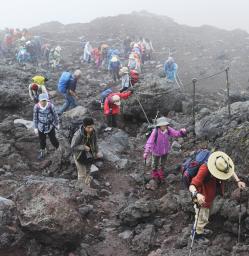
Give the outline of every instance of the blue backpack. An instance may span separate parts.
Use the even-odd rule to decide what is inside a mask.
[[[102,92],[101,91],[100,98],[101,104],[104,104],[106,98],[113,92],[111,88],[109,88],[107,89]]]
[[[68,88],[70,84],[69,82],[72,77],[72,74],[69,72],[63,72],[60,78],[58,83],[58,87],[57,88],[60,93],[66,93]]]
[[[187,158],[186,158],[181,167],[182,177],[183,183],[186,188],[187,189],[188,189],[191,183],[192,178],[196,176],[201,165],[207,163],[209,157],[211,153],[209,150],[205,149],[202,149],[195,152],[190,156]]]

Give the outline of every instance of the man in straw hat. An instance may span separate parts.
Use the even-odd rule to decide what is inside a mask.
[[[195,232],[194,240],[204,244],[210,242],[205,236],[208,232],[203,228],[208,224],[209,214],[212,203],[218,193],[223,195],[224,189],[224,181],[229,179],[232,175],[237,183],[239,189],[243,189],[246,187],[245,183],[240,180],[236,174],[234,170],[234,164],[230,157],[225,153],[220,151],[216,151],[209,156],[207,164],[201,165],[196,176],[192,179],[191,184],[189,187],[193,201],[195,204],[195,222],[194,229],[192,233],[192,237]]]

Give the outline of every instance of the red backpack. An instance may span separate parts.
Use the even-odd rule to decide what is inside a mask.
[[[131,85],[135,85],[139,80],[139,74],[136,70],[132,69],[134,70],[130,70],[130,73]]]

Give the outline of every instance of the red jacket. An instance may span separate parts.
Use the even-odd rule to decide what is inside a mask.
[[[104,114],[107,115],[116,115],[120,114],[120,106],[117,105],[112,103],[111,101],[111,97],[115,95],[117,95],[121,98],[119,99],[128,99],[128,97],[132,94],[129,90],[128,92],[117,93],[113,93],[109,95],[106,99],[104,103]],[[110,114],[110,109],[112,109],[112,111]]]
[[[203,207],[208,208],[210,208],[215,197],[217,193],[217,189],[219,188],[219,182],[221,186],[221,191],[220,191],[223,195],[224,191],[224,183],[220,181],[210,174],[210,173],[206,164],[202,164],[204,165],[201,165],[196,176],[192,179],[191,184],[195,186],[198,192],[205,196],[205,200],[206,202],[203,206]]]

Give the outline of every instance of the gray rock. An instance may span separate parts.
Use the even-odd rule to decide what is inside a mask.
[[[133,231],[129,230],[127,230],[123,232],[118,235],[118,236],[124,240],[130,240],[133,236]]]
[[[15,119],[14,122],[15,125],[22,125],[26,127],[28,129],[33,129],[33,121],[30,121],[22,119]]]
[[[85,116],[87,112],[87,109],[85,107],[81,106],[78,106],[74,108],[66,112],[65,112],[63,117],[71,119],[81,119],[82,119],[82,121]]]

